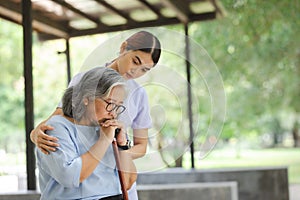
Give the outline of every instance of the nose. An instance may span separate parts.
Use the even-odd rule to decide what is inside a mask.
[[[130,70],[130,73],[134,75],[137,69],[137,68],[132,67]]]
[[[115,109],[109,112],[110,117],[111,115],[113,118],[117,118],[117,114]]]

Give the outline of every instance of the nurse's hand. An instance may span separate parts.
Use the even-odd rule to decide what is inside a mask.
[[[44,124],[46,123],[41,123],[41,124],[31,131],[30,136],[31,141],[45,154],[50,154],[48,153],[56,151],[56,147],[57,147],[60,145],[56,142],[58,142],[58,139],[55,137],[47,135],[46,132],[47,130],[51,130],[55,129],[51,126]]]

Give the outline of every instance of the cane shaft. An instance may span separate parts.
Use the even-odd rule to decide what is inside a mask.
[[[120,166],[121,165],[120,161],[119,152],[118,148],[117,143],[116,141],[113,141],[113,147],[115,159],[117,167],[119,178],[121,186],[122,194],[123,194],[123,198],[124,200],[128,200],[128,196],[126,188],[125,178]]]

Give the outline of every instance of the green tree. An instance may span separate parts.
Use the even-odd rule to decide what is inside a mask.
[[[235,1],[221,0],[227,12],[227,16],[218,20],[202,23],[196,23],[191,26],[192,33],[191,34],[198,42],[204,46],[215,61],[223,77],[228,100],[227,111],[227,120],[224,130],[233,130],[229,127],[235,127],[239,129],[237,132],[242,135],[246,135],[255,129],[258,134],[266,131],[263,121],[266,115],[278,118],[283,110],[294,114],[299,112],[300,104],[298,100],[300,96],[299,61],[299,27],[299,3],[296,1],[263,1],[253,0],[247,1],[239,0]],[[228,133],[223,136],[228,137]]]
[[[0,82],[0,103],[1,101],[0,110],[0,147],[8,151],[12,151],[17,152],[24,148],[24,140],[25,136],[23,131],[24,129],[24,83],[22,67],[22,36],[21,27],[0,19],[0,61],[1,65]]]

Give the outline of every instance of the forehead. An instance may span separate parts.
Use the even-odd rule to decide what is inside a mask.
[[[126,96],[126,92],[125,85],[116,85],[118,86],[114,86],[111,90],[107,97],[105,98],[118,101],[122,101],[124,100]]]
[[[155,64],[154,63],[152,59],[152,55],[149,53],[138,50],[134,51],[131,52],[133,56],[137,56],[141,61],[143,66],[144,65],[150,65],[151,67]]]

